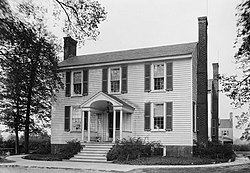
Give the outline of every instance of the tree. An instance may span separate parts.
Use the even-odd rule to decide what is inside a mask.
[[[28,153],[30,127],[33,131],[39,128],[34,122],[34,116],[44,122],[50,121],[50,116],[51,106],[55,92],[61,84],[60,79],[56,70],[58,58],[55,53],[61,46],[55,43],[56,38],[49,32],[42,13],[47,12],[46,8],[32,4],[35,1],[25,0],[18,4],[18,12],[22,13],[23,17],[16,18],[17,13],[13,14],[6,0],[0,3],[0,25],[1,29],[0,36],[1,41],[0,46],[0,58],[2,62],[2,68],[3,72],[1,76],[3,79],[6,78],[7,80],[3,80],[3,86],[4,93],[1,97],[2,114],[6,116],[1,117],[8,126],[15,129],[18,144],[18,131],[25,127],[25,152]],[[106,18],[106,13],[104,9],[97,1],[85,0],[77,0],[74,2],[67,0],[63,1],[55,0],[55,7],[52,15],[57,18],[63,10],[67,17],[64,28],[65,33],[72,36],[81,43],[84,43],[84,39],[88,37],[94,39],[99,35],[98,24]],[[14,70],[18,72],[23,76],[15,76]],[[12,61],[14,57],[18,59],[19,64]],[[25,112],[25,119],[23,124],[23,118]],[[56,4],[61,9],[56,8]],[[7,87],[12,85],[14,87]],[[16,97],[9,97],[15,95]],[[18,91],[17,96],[15,93]]]
[[[221,76],[222,89],[226,94],[229,98],[233,100],[232,104],[237,108],[249,103],[250,99],[250,42],[250,0],[243,0],[236,8],[237,12],[236,13],[236,17],[238,18],[237,23],[237,37],[234,46],[237,50],[236,54],[234,56],[235,62],[239,67],[242,71],[242,76],[238,77],[236,75],[230,76]],[[250,140],[250,116],[249,112],[244,112],[240,115],[236,116],[237,120],[238,120],[236,128],[243,128],[246,130],[242,135],[241,139]]]

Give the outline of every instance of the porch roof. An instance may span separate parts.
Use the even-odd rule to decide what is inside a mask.
[[[85,102],[79,107],[84,108],[95,108],[91,105],[94,103],[98,101],[106,101],[112,103],[112,106],[115,108],[122,108],[131,112],[133,112],[135,108],[127,103],[121,99],[113,95],[108,94],[103,92],[99,92],[97,93]]]

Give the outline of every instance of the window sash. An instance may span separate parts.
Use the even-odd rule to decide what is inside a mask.
[[[82,125],[81,115],[81,111],[79,107],[72,107],[72,131],[81,131]]]
[[[78,95],[82,94],[82,81],[83,77],[82,76],[82,72],[80,71],[76,71],[78,72],[73,72],[73,78],[72,76],[73,80],[72,78],[73,82],[72,82],[73,84],[73,93],[74,95]]]
[[[119,67],[113,67],[115,68],[110,68],[109,71],[109,89],[110,93],[120,93],[121,91],[121,68]]]
[[[155,91],[160,91],[165,89],[166,87],[165,81],[166,79],[166,64],[164,63],[154,63],[156,64],[152,64],[151,69],[152,67],[151,77],[152,75],[152,90]]]

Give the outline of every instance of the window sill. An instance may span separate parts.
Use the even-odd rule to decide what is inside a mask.
[[[81,131],[70,131],[70,133],[81,133]]]
[[[166,93],[166,90],[151,90],[151,93]]]
[[[123,93],[119,92],[109,92],[109,94],[114,95],[121,95]]]
[[[151,130],[151,132],[166,132],[166,130],[162,129],[155,129]]]
[[[84,95],[71,95],[71,98],[78,97],[82,97]]]

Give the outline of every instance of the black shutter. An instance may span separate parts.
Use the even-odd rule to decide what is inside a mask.
[[[70,97],[71,95],[71,72],[69,71],[70,72],[66,72],[66,82],[65,95],[66,97]]]
[[[88,75],[89,77],[88,73],[88,69],[83,69],[83,96],[87,96],[88,94]]]
[[[150,119],[151,115],[150,117],[151,111],[151,106],[150,101],[149,103],[145,103],[144,106],[144,130],[146,131],[150,131],[150,128],[151,124],[150,126],[151,122],[150,124],[151,120],[150,121],[151,117]]]
[[[69,130],[70,132],[70,106],[65,106],[65,116],[64,121],[65,119],[64,126],[64,130],[68,132]]]
[[[151,65],[149,64],[145,64],[145,69],[144,67],[145,70],[144,75],[145,73],[145,78],[144,82],[145,92],[150,92],[151,90],[151,84],[150,86],[151,80],[150,82],[151,74],[150,76],[151,72],[150,68],[151,70]]]
[[[107,68],[103,68],[102,73],[102,92],[107,93],[108,91],[108,69]]]
[[[122,88],[121,91],[122,89],[121,93],[127,93],[127,66],[122,66]]]
[[[88,111],[84,111],[84,130],[88,130]]]
[[[171,91],[173,90],[173,63],[171,62],[166,64],[167,67],[166,72],[167,70],[166,79],[167,77],[166,82],[166,90]]]
[[[173,129],[173,106],[172,102],[166,102],[166,130],[168,131],[172,131]]]

